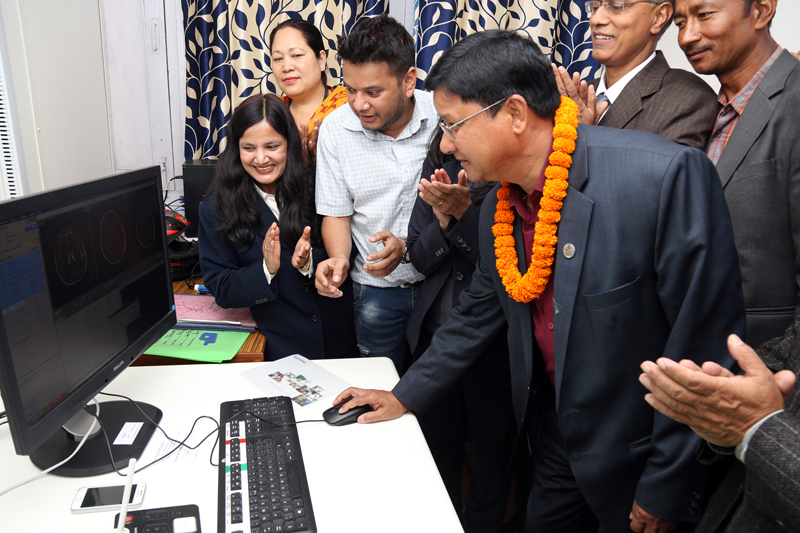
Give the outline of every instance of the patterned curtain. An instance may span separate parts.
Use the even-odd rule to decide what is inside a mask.
[[[600,67],[591,56],[591,33],[589,29],[588,18],[583,8],[583,0],[415,0],[415,37],[420,86],[431,67],[442,53],[456,42],[468,35],[482,30],[502,29],[525,34],[538,43],[543,53],[550,56],[552,61],[565,67],[570,72],[580,72],[582,79],[593,79]]]
[[[252,94],[271,92],[278,94],[272,70],[268,47],[270,33],[275,26],[288,18],[301,18],[313,23],[319,28],[328,49],[328,83],[335,85],[340,76],[340,69],[336,59],[336,42],[339,35],[347,34],[362,17],[375,16],[388,10],[388,0],[274,0],[270,3],[264,0],[181,0],[185,34],[187,75],[187,99],[184,156],[187,160],[214,158],[224,149],[225,130],[233,109],[243,100]]]
[[[591,57],[592,48],[591,31],[589,24],[589,18],[584,9],[585,0],[559,0],[559,13],[555,33],[555,45],[552,55],[552,61],[558,65],[563,67],[571,74],[578,72],[582,80],[592,80],[597,76],[600,66],[598,62]]]

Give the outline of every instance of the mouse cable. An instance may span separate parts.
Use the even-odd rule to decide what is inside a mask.
[[[237,413],[221,423],[218,430],[223,430],[223,429],[227,423],[232,421],[238,417],[244,414],[249,414],[258,419],[262,421],[272,425],[273,427],[278,428],[286,426],[297,425],[301,423],[312,422],[325,422],[325,420],[308,420],[296,421],[290,424],[278,424],[270,420],[265,419],[248,410],[244,410]],[[211,464],[214,466],[219,466],[218,464],[214,464],[212,459]],[[217,438],[217,443],[219,440]]]
[[[249,410],[244,410],[232,416],[221,424],[221,427],[239,416],[243,414],[249,414],[263,422],[270,424],[273,428],[280,428],[285,426],[289,426],[296,425],[303,423],[316,422],[325,422],[325,419],[313,420],[303,420],[285,424],[279,424],[274,422],[270,420],[265,419]]]
[[[181,441],[170,437],[163,428],[149,417],[138,405],[134,400],[126,396],[118,394],[103,392],[98,393],[107,396],[122,398],[132,403],[141,413],[150,422],[170,441],[177,444],[175,447],[164,455],[141,467],[136,469],[135,474],[161,461],[171,455],[181,447],[194,450],[201,446],[210,436],[219,431],[219,425],[214,418],[206,415],[202,415],[196,418],[187,436]],[[191,436],[194,431],[197,424],[201,419],[208,419],[215,423],[216,428],[204,437],[200,442],[193,446],[186,444],[186,442]],[[125,477],[116,467],[111,450],[109,439],[101,423],[100,424],[115,471],[121,476]],[[216,445],[212,449],[212,453]]]

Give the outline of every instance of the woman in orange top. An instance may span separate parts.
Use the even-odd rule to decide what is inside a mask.
[[[344,87],[333,88],[327,85],[326,63],[327,57],[321,33],[313,24],[300,19],[288,19],[277,26],[270,35],[270,46],[273,71],[279,88],[285,95],[282,100],[288,105],[310,154],[314,154],[319,127],[323,119],[333,110],[348,101]]]

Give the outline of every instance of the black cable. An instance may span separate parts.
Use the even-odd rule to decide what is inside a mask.
[[[6,411],[2,411],[1,413],[0,411],[0,418],[4,418],[7,417],[7,413]]]
[[[182,176],[176,176],[168,180],[164,192],[164,199],[162,203],[166,206],[166,203],[168,195],[169,190],[168,187],[171,182],[177,179],[183,179]]]
[[[248,410],[242,411],[232,416],[221,424],[217,423],[216,419],[206,415],[202,415],[196,418],[186,437],[183,441],[179,441],[171,437],[154,421],[142,410],[134,400],[126,396],[118,394],[103,392],[98,394],[114,397],[122,398],[132,403],[141,412],[143,416],[155,426],[170,441],[177,444],[177,446],[164,455],[156,459],[144,466],[135,470],[135,473],[142,471],[170,456],[182,446],[190,450],[194,450],[201,446],[211,435],[218,432],[229,422],[244,414],[249,414],[258,419],[271,425],[276,428],[303,423],[314,422],[324,422],[324,420],[307,420],[297,421],[287,424],[279,424],[264,418]],[[198,422],[205,418],[210,419],[215,423],[217,427],[203,438],[201,441],[194,446],[187,445],[186,442],[192,434]],[[118,475],[125,477],[117,468],[114,460],[109,439],[101,420],[97,418],[99,424],[107,446],[112,465]],[[213,453],[219,441],[218,437],[212,447],[209,461],[211,465],[216,467],[220,465],[213,463]]]
[[[101,392],[103,395],[122,398],[134,404],[144,417],[149,421],[170,441],[177,444],[174,448],[167,453],[144,466],[136,469],[135,474],[163,460],[171,455],[181,447],[186,447],[187,449],[194,450],[201,446],[210,436],[219,431],[220,427],[215,418],[205,415],[196,418],[186,437],[183,441],[179,441],[171,437],[154,421],[142,410],[134,400],[126,396],[112,393]],[[186,442],[192,435],[198,422],[205,418],[213,421],[216,426],[216,428],[208,434],[198,443],[194,446],[187,445]],[[113,456],[109,439],[102,422],[98,419],[104,436],[111,461],[115,471],[121,476],[125,476],[116,467]]]
[[[202,277],[202,273],[195,274],[195,270],[200,267],[199,261],[193,265],[188,278],[184,280],[187,286],[193,290],[194,290],[194,286],[197,281]]]

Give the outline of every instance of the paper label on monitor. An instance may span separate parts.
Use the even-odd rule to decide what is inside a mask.
[[[143,422],[129,422],[124,424],[113,443],[115,445],[132,445],[143,426]]]

